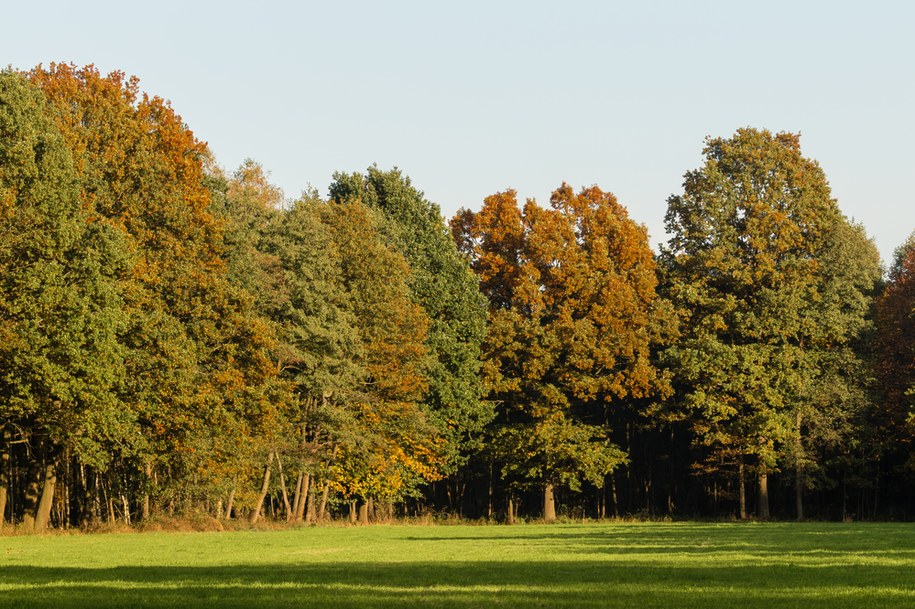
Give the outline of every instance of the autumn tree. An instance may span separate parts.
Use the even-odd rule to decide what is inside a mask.
[[[453,473],[459,465],[465,463],[470,452],[479,449],[483,428],[492,417],[492,405],[482,399],[478,377],[480,366],[480,344],[485,331],[486,305],[477,285],[477,281],[464,256],[459,253],[438,206],[430,201],[397,169],[382,171],[373,165],[363,174],[335,174],[330,190],[331,199],[341,201],[357,201],[380,212],[385,221],[381,229],[395,249],[405,258],[410,267],[408,282],[413,301],[420,306],[430,322],[425,344],[429,355],[425,363],[424,375],[429,381],[423,397],[448,444],[448,472]],[[460,492],[452,494],[458,502]]]
[[[915,233],[896,250],[886,286],[877,303],[877,326],[874,344],[878,398],[869,421],[871,446],[878,459],[887,459],[906,464],[910,469],[915,468],[912,447],[915,436],[915,356]]]
[[[666,277],[664,291],[678,309],[684,334],[663,356],[677,380],[676,408],[688,418],[696,443],[705,448],[708,467],[737,476],[741,517],[745,515],[744,480],[748,469],[756,473],[759,483],[759,515],[768,518],[768,477],[784,463],[793,462],[796,477],[798,517],[803,517],[801,496],[806,476],[816,465],[814,440],[840,442],[847,429],[842,424],[865,399],[853,371],[860,364],[850,346],[868,325],[869,297],[879,276],[879,259],[873,244],[841,215],[819,164],[802,156],[798,135],[741,128],[732,138],[707,139],[704,166],[685,175],[684,194],[669,197],[666,225],[671,237],[661,254]]]
[[[143,514],[148,513],[150,492],[171,506],[200,496],[210,488],[199,483],[211,470],[209,460],[229,457],[216,451],[220,429],[242,433],[268,400],[269,378],[275,373],[263,341],[269,335],[252,314],[250,297],[228,282],[221,230],[212,213],[203,164],[207,150],[165,100],[141,93],[137,79],[115,72],[103,77],[93,66],[79,68],[63,63],[31,71],[28,78],[44,92],[55,120],[74,159],[82,203],[91,217],[121,233],[133,253],[132,267],[118,284],[128,322],[119,339],[125,350],[126,383],[117,397],[136,420],[145,441],[123,455],[145,473]],[[168,485],[155,490],[153,480],[168,481]]]
[[[91,463],[107,465],[113,443],[130,441],[130,419],[118,407],[115,395],[124,382],[123,352],[116,338],[125,325],[115,279],[126,269],[127,251],[115,230],[92,219],[79,200],[79,183],[71,154],[42,93],[18,74],[0,71],[0,235],[0,390],[0,429],[4,436],[4,470],[0,477],[0,522],[6,507],[11,440],[28,449],[18,453],[28,467],[22,513],[25,526],[41,529],[48,526],[60,462],[69,453]]]
[[[341,280],[345,295],[344,304],[359,338],[358,365],[361,371],[358,384],[349,394],[341,392],[339,398],[356,423],[341,440],[337,482],[339,489],[352,499],[366,500],[379,496],[387,502],[415,494],[419,484],[438,479],[445,464],[445,441],[432,421],[432,414],[422,400],[428,386],[426,375],[428,352],[425,345],[429,321],[422,308],[413,301],[409,285],[410,268],[403,256],[388,245],[379,228],[383,220],[378,213],[355,201],[343,203],[326,203],[321,208],[322,221],[329,231],[340,262]]]
[[[490,303],[489,328],[484,345],[484,377],[490,398],[500,405],[492,440],[506,476],[543,487],[545,520],[555,520],[554,490],[558,485],[578,490],[585,481],[601,487],[606,475],[627,459],[625,453],[609,439],[610,424],[615,409],[627,401],[653,394],[662,384],[649,358],[651,345],[657,334],[655,310],[656,267],[644,227],[632,221],[613,195],[592,186],[576,193],[565,183],[552,194],[550,209],[540,207],[531,199],[520,209],[514,190],[487,197],[479,213],[462,210],[452,222],[455,240],[469,257]]]

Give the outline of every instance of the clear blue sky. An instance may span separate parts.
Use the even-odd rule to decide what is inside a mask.
[[[866,225],[886,259],[915,227],[915,2],[776,1],[562,2],[198,2],[14,2],[3,7],[0,63],[23,69],[53,61],[97,64],[104,72],[115,68],[140,77],[144,90],[168,98],[198,136],[208,142],[222,165],[231,170],[248,156],[260,162],[291,198],[310,184],[325,193],[334,170],[359,171],[376,161],[380,167],[400,166],[449,216],[460,206],[478,208],[484,196],[510,187],[542,201],[564,180],[577,187],[595,183],[617,194],[635,219],[647,224],[654,244],[662,240],[666,197],[680,190],[683,172],[698,165],[705,135],[729,135],[742,126],[801,132],[804,152],[822,163],[843,210]]]

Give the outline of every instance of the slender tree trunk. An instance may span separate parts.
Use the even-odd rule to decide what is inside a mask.
[[[107,509],[108,517],[108,521],[109,525],[114,525],[116,521],[113,500],[111,493],[110,486],[106,479],[103,482],[103,488],[105,496],[105,502]]]
[[[515,514],[513,497],[510,493],[507,500],[508,524],[512,525],[515,524]]]
[[[872,516],[874,518],[876,518],[879,509],[880,489],[880,464],[879,459],[877,463],[877,468],[875,477],[874,488],[874,496]]]
[[[287,522],[293,518],[293,511],[289,501],[281,459],[277,451],[274,451],[280,478],[281,488]]]
[[[805,517],[804,515],[803,492],[803,472],[799,462],[796,466],[795,493],[796,513],[797,521],[803,521]]]
[[[323,487],[321,503],[318,511],[317,520],[319,521],[323,521],[325,517],[325,513],[330,489],[330,480],[326,480]],[[335,459],[339,449],[339,445],[334,445],[333,449],[329,458],[326,463],[327,467],[331,465]],[[322,397],[322,401],[325,407],[329,396],[325,393]]]
[[[759,476],[759,518],[763,520],[768,520],[770,515],[769,510],[768,483],[767,474],[761,473]]]
[[[39,478],[40,474],[36,463],[32,460],[29,464],[27,472],[27,480],[24,493],[23,508],[23,517],[22,524],[27,529],[34,529],[37,515],[39,499],[39,488],[40,482]]]
[[[359,524],[364,525],[369,524],[369,505],[368,501],[364,501],[358,508],[358,516]]]
[[[611,493],[613,504],[613,509],[614,517],[619,518],[620,514],[619,508],[619,504],[617,492],[616,477],[615,473],[611,473],[610,482],[611,480]]]
[[[323,521],[325,517],[325,512],[329,494],[330,486],[330,481],[325,481],[322,492],[322,496],[319,511],[318,509],[317,521]]]
[[[554,491],[553,483],[547,483],[544,488],[544,500],[543,519],[547,522],[552,522],[556,520],[556,515]]]
[[[357,516],[356,501],[354,500],[349,503],[349,519],[351,524],[355,524],[357,521]]]
[[[121,500],[123,511],[123,515],[124,523],[129,526],[131,523],[130,510],[130,506],[128,498],[125,494],[121,494]]]
[[[306,504],[309,494],[311,483],[310,474],[305,473],[302,477],[300,497],[300,501],[296,511],[295,518],[295,523],[303,523],[306,508]]]
[[[795,490],[796,516],[798,521],[804,521],[803,489],[804,487],[804,475],[802,461],[803,450],[801,434],[802,420],[802,415],[799,408],[796,413],[795,428]]]
[[[5,521],[6,508],[10,482],[9,477],[11,456],[10,455],[10,448],[11,435],[8,431],[4,431],[2,438],[2,445],[0,445],[0,527]]]
[[[265,468],[261,490],[255,505],[255,508],[250,518],[250,523],[255,524],[260,517],[264,501],[268,491],[271,474],[271,467],[274,454],[272,450],[269,454],[267,464]]]
[[[489,472],[488,484],[487,491],[487,518],[490,522],[492,520],[493,512],[493,466],[490,461]]]
[[[236,490],[237,489],[233,486],[229,493],[226,503],[226,506],[224,518],[227,520],[231,519],[232,512],[234,505],[234,501]]]
[[[305,516],[305,523],[308,524],[314,523],[316,520],[315,501],[316,501],[315,485],[310,483],[307,495],[307,504]]]
[[[847,499],[846,478],[847,474],[843,470],[842,481],[842,521],[845,522],[848,520],[847,513]]]
[[[291,522],[296,519],[296,516],[299,512],[299,505],[303,497],[302,492],[303,472],[300,471],[297,476],[295,491],[292,503],[294,509],[290,513],[287,522]]]
[[[143,497],[141,519],[144,521],[148,520],[150,516],[150,500],[149,487],[152,482],[152,465],[150,461],[145,464],[145,472],[146,480],[145,478],[146,491]]]
[[[43,530],[47,528],[50,522],[50,516],[53,502],[57,479],[57,465],[55,459],[49,457],[48,462],[45,464],[41,496],[36,515],[35,526],[35,530]]]
[[[738,469],[739,483],[739,516],[740,520],[747,520],[746,498],[746,494],[745,471],[743,462],[741,458]]]

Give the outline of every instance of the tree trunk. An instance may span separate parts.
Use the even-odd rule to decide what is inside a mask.
[[[287,522],[292,519],[293,512],[290,504],[286,486],[284,473],[280,457],[277,451],[274,451],[280,478],[281,488]]]
[[[116,520],[113,501],[110,489],[110,485],[105,479],[102,486],[104,492],[105,502],[107,509],[109,525],[114,525]]]
[[[513,499],[510,494],[507,501],[507,506],[508,524],[512,525],[515,524],[515,520],[514,505]]]
[[[803,491],[804,483],[802,460],[803,449],[801,435],[801,430],[802,416],[800,410],[796,411],[795,432],[795,491],[796,511],[797,521],[804,521]]]
[[[741,460],[739,464],[738,472],[739,480],[739,516],[740,520],[747,520],[746,497],[746,493],[745,474],[743,461]]]
[[[617,491],[617,487],[615,477],[616,477],[615,472],[611,474],[610,482],[611,480],[611,495],[613,503],[613,512],[615,518],[619,518],[620,514],[619,509],[619,505]]]
[[[2,445],[0,445],[0,527],[5,521],[6,508],[10,482],[9,478],[10,464],[10,444],[11,436],[8,431],[4,431],[2,438]]]
[[[769,508],[768,485],[767,474],[761,473],[759,476],[759,518],[763,520],[769,520]]]
[[[349,519],[351,524],[355,524],[357,522],[356,505],[356,501],[354,500],[349,503]]]
[[[316,514],[315,507],[316,495],[314,487],[314,484],[310,484],[307,496],[307,503],[305,517],[305,523],[310,524],[316,522]]]
[[[325,517],[326,506],[327,504],[330,486],[330,481],[325,481],[324,486],[322,492],[322,496],[319,511],[318,509],[317,521],[323,521]]]
[[[25,529],[34,529],[36,520],[39,498],[39,486],[40,482],[39,477],[40,474],[37,465],[33,460],[29,465],[27,472],[27,481],[24,493],[23,508],[23,517],[22,523]]]
[[[543,518],[545,522],[554,522],[556,519],[556,514],[554,493],[554,489],[552,483],[547,483],[544,488],[544,501]]]
[[[50,518],[57,478],[57,465],[54,459],[50,458],[45,466],[42,492],[36,515],[35,524],[35,530],[45,530],[50,522]]]
[[[236,491],[235,486],[230,490],[226,504],[225,514],[224,518],[228,521],[231,517],[234,504],[234,500]]]
[[[493,466],[490,462],[488,483],[487,492],[487,518],[490,522],[492,520],[493,510]]]
[[[250,518],[250,523],[254,524],[259,520],[264,501],[268,491],[271,474],[271,467],[274,454],[272,450],[268,457],[268,461],[265,469],[263,481],[260,493],[253,512]]]
[[[295,516],[295,523],[302,523],[304,519],[304,515],[307,501],[309,496],[311,478],[308,473],[304,473],[301,485],[300,499]]]
[[[290,513],[287,519],[287,522],[291,522],[296,519],[296,516],[299,512],[299,505],[303,498],[302,492],[303,472],[300,471],[297,476],[296,486],[292,503],[293,509]]]
[[[369,524],[369,505],[367,501],[365,501],[358,507],[358,516],[359,524],[364,525]]]
[[[805,517],[804,515],[803,496],[803,473],[799,462],[796,466],[795,495],[797,521],[803,521]]]
[[[121,500],[122,506],[124,523],[129,526],[131,523],[130,510],[130,506],[128,498],[126,494],[121,494]]]
[[[150,496],[148,488],[152,481],[152,464],[148,462],[145,465],[145,472],[146,478],[145,482],[147,489],[144,494],[142,508],[141,519],[144,521],[148,520],[150,516]]]

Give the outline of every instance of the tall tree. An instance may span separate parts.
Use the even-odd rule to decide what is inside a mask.
[[[263,342],[269,335],[252,313],[250,296],[230,285],[223,256],[224,247],[219,223],[214,219],[203,163],[208,151],[165,100],[140,93],[138,80],[116,72],[103,77],[96,68],[53,63],[49,68],[36,68],[28,76],[47,96],[57,124],[73,156],[83,203],[92,217],[122,233],[134,254],[132,268],[118,286],[129,322],[120,339],[126,350],[127,382],[120,397],[126,409],[134,413],[146,443],[135,451],[139,467],[147,473],[146,487],[155,479],[172,481],[170,488],[161,489],[161,499],[172,504],[207,491],[198,481],[210,471],[209,460],[229,457],[213,453],[221,429],[241,431],[268,401],[269,378],[276,373]],[[171,475],[155,476],[156,468]]]
[[[379,211],[387,221],[382,228],[394,246],[410,265],[409,286],[413,300],[422,308],[430,323],[426,339],[426,347],[429,353],[424,373],[428,380],[428,387],[423,398],[448,440],[450,473],[465,460],[469,452],[479,447],[482,429],[493,416],[491,403],[483,401],[478,377],[480,366],[480,344],[485,331],[486,305],[477,285],[477,281],[466,260],[458,251],[437,205],[430,202],[397,168],[383,172],[373,165],[363,174],[335,174],[330,190],[331,199],[342,201],[360,201],[368,207]]]
[[[360,381],[355,391],[341,397],[356,423],[357,431],[341,444],[341,456],[338,481],[342,490],[351,497],[365,500],[380,495],[387,501],[415,494],[420,483],[438,479],[445,464],[445,447],[438,429],[430,420],[431,413],[421,399],[428,387],[425,373],[428,355],[425,345],[429,321],[422,308],[412,300],[409,284],[410,269],[404,257],[387,244],[379,229],[383,218],[357,201],[343,203],[329,203],[322,206],[322,218],[330,233],[340,261],[341,279],[346,295],[345,304],[360,340],[357,363],[361,369]]]
[[[504,475],[544,488],[544,519],[555,519],[554,490],[557,485],[578,489],[585,480],[601,487],[605,476],[626,459],[625,453],[610,441],[609,433],[614,411],[625,401],[653,394],[662,384],[649,360],[651,343],[656,336],[655,301],[655,265],[644,228],[632,221],[613,195],[591,186],[577,194],[565,183],[551,195],[551,209],[540,208],[532,199],[520,210],[513,190],[487,197],[479,214],[461,210],[452,223],[456,241],[469,256],[490,304],[489,331],[484,344],[484,376],[492,399],[501,405],[492,441],[500,449]]]
[[[875,407],[871,424],[874,428],[873,440],[878,455],[895,455],[900,462],[906,462],[910,468],[915,468],[915,459],[912,448],[915,437],[915,233],[896,250],[887,285],[877,304],[877,328],[875,340],[876,374],[879,391],[879,402]]]
[[[689,419],[696,441],[707,449],[708,464],[738,476],[741,516],[745,514],[744,472],[755,471],[759,484],[759,516],[768,518],[768,475],[778,470],[784,454],[794,460],[799,514],[802,518],[801,496],[805,470],[814,464],[807,441],[828,436],[849,419],[848,409],[861,403],[862,393],[848,373],[855,364],[851,344],[867,325],[869,299],[879,275],[879,259],[872,243],[840,214],[819,164],[802,156],[798,136],[793,134],[741,129],[731,138],[707,139],[704,166],[685,175],[684,194],[669,197],[666,225],[671,237],[661,256],[666,274],[665,292],[679,310],[684,336],[663,355],[678,380],[677,408]]]
[[[116,338],[125,325],[115,279],[125,268],[128,255],[123,241],[112,228],[94,221],[79,201],[79,186],[71,155],[43,95],[20,75],[5,71],[0,72],[0,291],[0,428],[6,437],[28,443],[29,473],[24,502],[24,524],[43,529],[49,522],[60,460],[66,449],[89,461],[107,463],[107,452],[114,443],[130,443],[129,418],[118,406],[116,394],[124,382],[123,352]],[[5,503],[6,484],[0,489]]]

